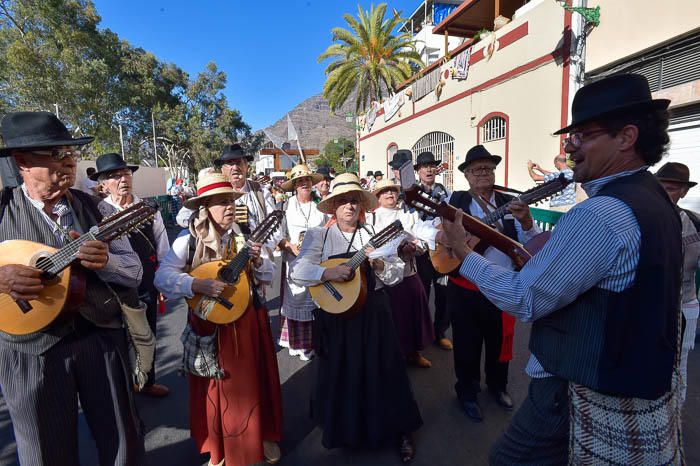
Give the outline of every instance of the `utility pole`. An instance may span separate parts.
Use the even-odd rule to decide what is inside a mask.
[[[59,107],[57,103],[54,103],[55,110],[55,114],[58,119],[60,119],[59,111]]]
[[[158,162],[157,145],[156,136],[155,123],[153,109],[151,114],[152,118],[152,126],[153,140],[154,156],[156,164],[156,168],[158,166]]]
[[[120,139],[121,151],[122,159],[125,159],[124,149],[123,134],[122,126],[123,125],[119,124],[119,133]]]

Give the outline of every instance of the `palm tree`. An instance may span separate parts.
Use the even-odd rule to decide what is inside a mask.
[[[332,29],[333,43],[318,58],[319,63],[329,58],[334,58],[325,71],[327,78],[323,90],[323,96],[328,100],[332,111],[342,107],[354,91],[355,95],[355,112],[364,110],[373,99],[379,101],[397,86],[412,75],[414,66],[420,68],[424,66],[416,50],[414,41],[409,33],[402,33],[397,36],[391,33],[403,20],[395,11],[391,18],[385,19],[387,4],[381,4],[376,7],[372,4],[370,12],[364,11],[358,4],[358,18],[345,13],[344,18],[351,29],[337,27]]]

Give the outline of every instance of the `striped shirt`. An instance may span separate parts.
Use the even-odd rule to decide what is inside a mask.
[[[483,294],[499,308],[524,322],[531,322],[547,315],[573,302],[578,296],[595,287],[615,292],[619,292],[631,286],[634,280],[639,257],[641,234],[638,223],[631,209],[621,200],[605,196],[594,197],[606,184],[615,179],[633,174],[648,167],[644,167],[637,170],[623,172],[586,183],[582,186],[590,197],[585,201],[575,206],[559,220],[550,240],[518,273],[492,263],[475,253],[467,254],[460,269],[461,275],[475,283]],[[525,371],[533,378],[551,377],[532,354]]]

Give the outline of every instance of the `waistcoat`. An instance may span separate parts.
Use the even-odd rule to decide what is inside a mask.
[[[655,399],[670,390],[678,335],[678,320],[680,303],[682,254],[680,218],[663,189],[650,173],[645,171],[611,181],[596,195],[617,198],[629,206],[635,216],[641,233],[639,260],[632,285],[620,292],[594,287],[582,294],[572,303],[533,323],[529,348],[547,372],[605,394],[648,399]]]

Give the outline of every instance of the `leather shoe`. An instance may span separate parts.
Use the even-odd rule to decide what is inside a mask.
[[[410,435],[402,434],[400,440],[399,448],[399,452],[402,462],[405,463],[411,462],[415,456],[415,447],[412,439]]]
[[[170,391],[168,387],[160,384],[154,384],[149,386],[145,386],[144,388],[139,391],[135,385],[135,391],[140,394],[149,396],[151,397],[160,398],[164,397],[168,395]]]
[[[490,391],[495,400],[500,406],[509,411],[513,411],[514,405],[511,396],[505,391]]]
[[[466,400],[462,402],[462,407],[465,414],[471,419],[476,422],[483,422],[483,416],[478,402]]]
[[[432,367],[432,365],[430,361],[421,354],[418,351],[411,356],[409,358],[410,363],[411,363],[416,366],[422,368],[428,368]]]
[[[281,451],[278,443],[270,441],[263,441],[263,449],[265,460],[268,464],[275,464],[279,462],[281,458]]]
[[[442,349],[448,351],[453,350],[453,344],[448,338],[444,337],[442,338],[441,338],[437,341],[437,345]]]

